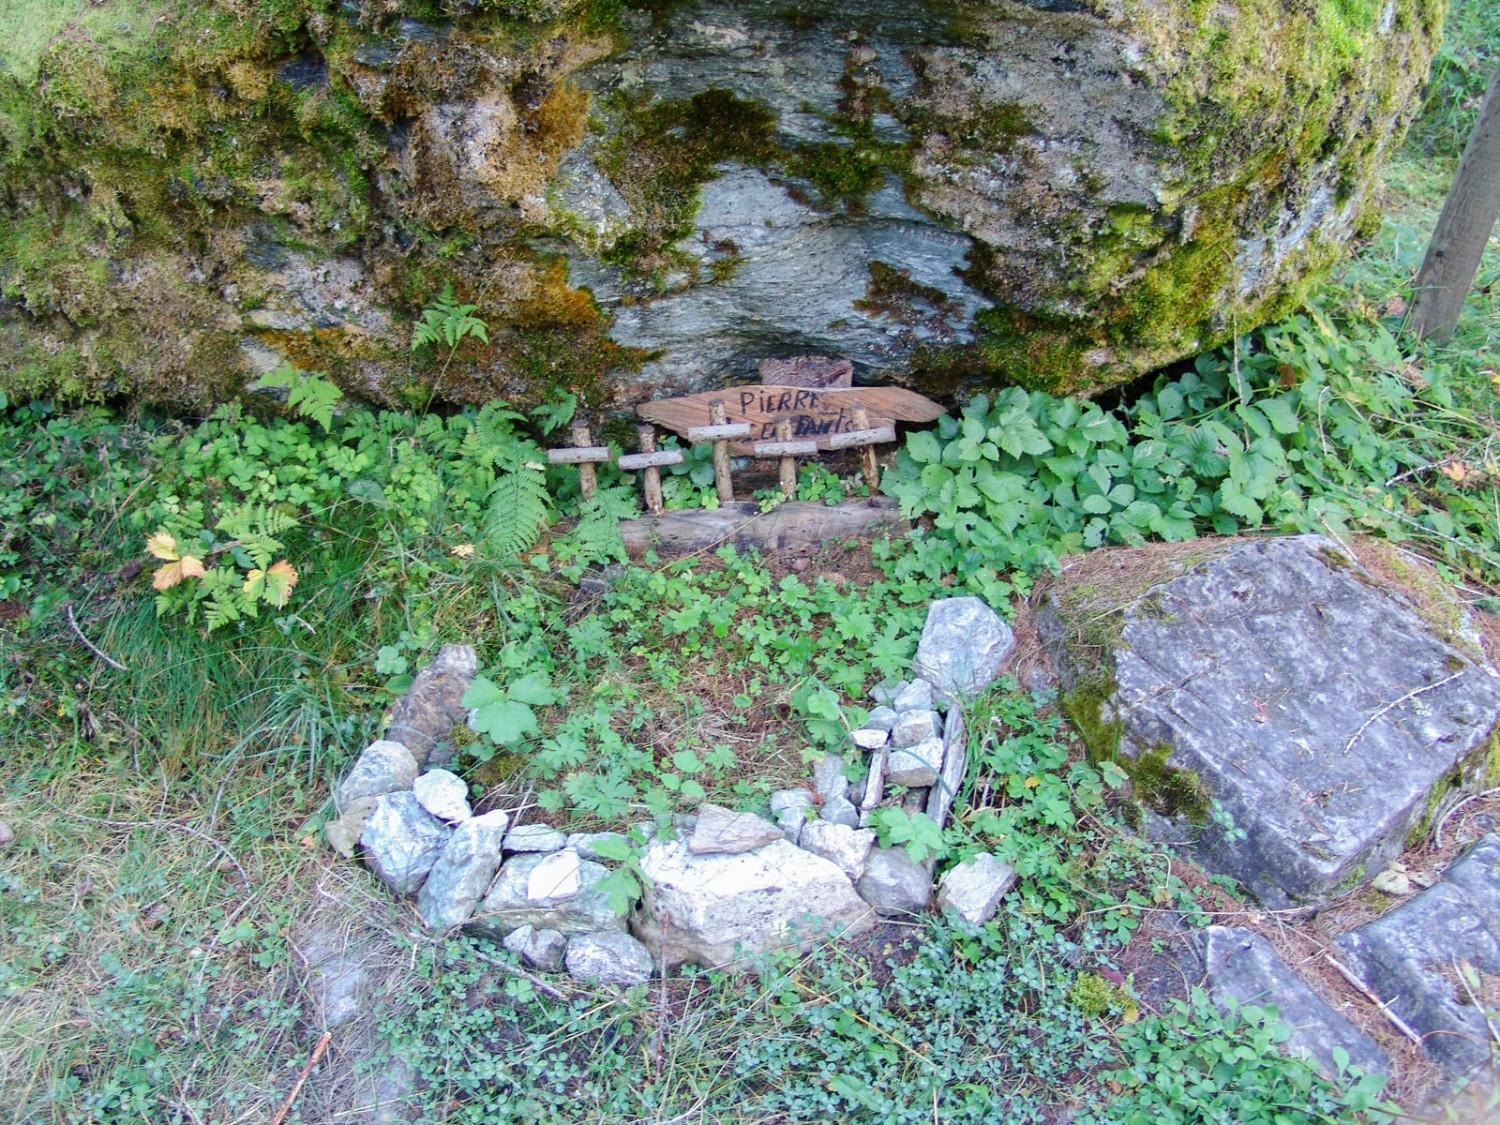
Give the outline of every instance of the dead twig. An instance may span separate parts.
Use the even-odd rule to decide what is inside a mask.
[[[1469,796],[1459,801],[1446,811],[1439,820],[1434,831],[1434,841],[1437,848],[1441,849],[1443,845],[1442,833],[1446,824],[1460,809],[1473,802],[1500,793],[1500,787],[1496,787]]]
[[[1464,667],[1436,682],[1413,690],[1385,704],[1369,717],[1346,743],[1342,752],[1348,753],[1373,723],[1399,705],[1418,696],[1436,690],[1461,676],[1470,669]]]
[[[557,1000],[567,1001],[567,995],[543,979],[532,974],[511,963],[476,950],[473,955],[497,968],[527,981],[541,992]]]
[[[281,1125],[295,1100],[316,1065],[326,1050],[331,1040],[332,1031],[324,1031],[291,1091],[271,1121],[269,1125]]]
[[[1324,960],[1333,968],[1353,987],[1376,1007],[1398,1031],[1420,1048],[1424,1040],[1409,1025],[1392,1011],[1386,1002],[1382,1000],[1368,988],[1346,967],[1331,956],[1324,954]]]
[[[74,618],[72,603],[70,602],[65,604],[65,615],[70,628],[83,644],[96,656],[110,666],[123,672],[130,673],[130,669],[104,652],[90,641],[83,633]]]

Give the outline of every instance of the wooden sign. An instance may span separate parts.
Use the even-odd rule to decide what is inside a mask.
[[[727,424],[750,424],[750,437],[733,442],[732,449],[739,454],[752,454],[755,442],[776,440],[777,422],[789,422],[792,440],[814,440],[820,450],[832,449],[835,435],[872,427],[891,427],[896,422],[929,422],[946,413],[943,407],[919,394],[897,387],[822,389],[753,384],[647,403],[636,407],[640,417],[686,436],[689,430],[712,424],[713,404],[723,403]],[[867,421],[862,425],[855,421],[855,411],[862,408]]]

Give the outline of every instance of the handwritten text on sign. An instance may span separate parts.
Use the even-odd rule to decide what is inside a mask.
[[[709,424],[711,405],[722,401],[729,423],[745,422],[752,426],[751,437],[733,445],[736,452],[749,453],[752,442],[774,439],[777,422],[790,421],[793,439],[814,440],[825,450],[832,436],[857,429],[852,416],[855,409],[863,406],[869,416],[868,425],[878,427],[899,421],[930,422],[944,413],[943,407],[914,392],[894,387],[822,389],[759,385],[749,385],[642,404],[636,411],[644,419],[685,435],[688,429]]]

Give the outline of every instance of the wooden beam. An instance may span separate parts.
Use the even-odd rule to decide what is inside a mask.
[[[756,502],[735,502],[715,510],[699,509],[671,511],[620,522],[620,530],[629,556],[638,558],[651,549],[664,556],[688,554],[728,544],[742,550],[754,549],[794,553],[809,553],[826,541],[906,534],[911,524],[901,518],[897,501],[883,497],[830,506],[819,502],[789,501],[763,514]]]

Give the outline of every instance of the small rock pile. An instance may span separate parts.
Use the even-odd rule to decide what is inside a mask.
[[[877,687],[869,720],[850,737],[858,762],[828,753],[813,763],[811,785],[772,794],[767,817],[708,804],[659,835],[652,824],[637,826],[642,903],[630,917],[615,910],[601,885],[611,872],[597,845],[618,833],[567,834],[542,824],[513,824],[503,810],[473,815],[464,781],[443,767],[444,733],[465,720],[461,694],[476,670],[473,649],[448,645],[396,709],[401,722],[364,750],[335,795],[340,816],[326,828],[330,843],[345,856],[358,855],[394,893],[415,897],[418,914],[433,929],[457,927],[500,941],[532,968],[613,985],[639,984],[661,969],[688,962],[726,968],[764,950],[863,932],[879,917],[919,912],[932,901],[932,865],[914,863],[903,849],[878,847],[870,816],[884,803],[946,819],[962,783],[966,757],[962,715],[955,702],[989,685],[1014,643],[1010,628],[978,598],[953,598],[933,604],[919,645],[915,680]],[[1010,864],[983,854],[944,875],[937,901],[977,924],[990,918],[1016,879]]]

